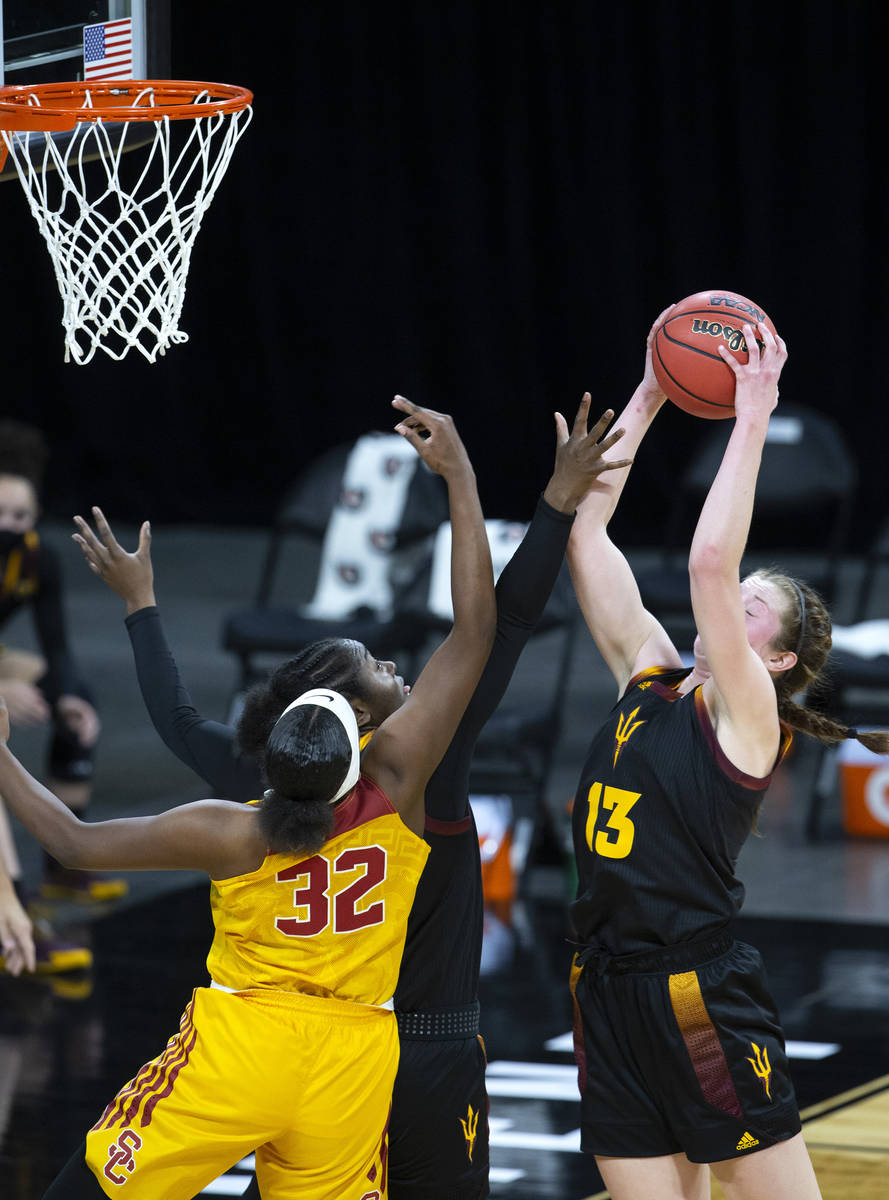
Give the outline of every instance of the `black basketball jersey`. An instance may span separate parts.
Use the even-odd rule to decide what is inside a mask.
[[[593,740],[580,779],[573,811],[573,834],[578,873],[577,899],[572,907],[573,926],[581,942],[600,946],[611,954],[627,954],[678,943],[720,928],[739,913],[745,892],[733,869],[772,776],[754,778],[733,767],[719,746],[699,687],[682,697],[675,690],[689,671],[654,668],[635,677]],[[782,727],[782,741],[775,767],[789,748],[790,733]]]

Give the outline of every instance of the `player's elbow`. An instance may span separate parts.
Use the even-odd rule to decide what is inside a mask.
[[[690,579],[695,583],[702,584],[710,581],[724,579],[728,573],[737,571],[737,564],[729,560],[724,547],[717,542],[708,541],[694,545],[690,554],[688,566]]]
[[[65,869],[90,869],[95,867],[95,838],[90,836],[93,831],[90,827],[72,814],[72,818],[50,836],[42,839],[45,848]]]

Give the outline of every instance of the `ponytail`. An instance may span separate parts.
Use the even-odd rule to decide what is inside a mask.
[[[802,693],[815,695],[829,686],[829,656],[832,645],[832,628],[830,614],[822,597],[811,587],[773,568],[755,571],[756,578],[767,580],[778,588],[785,600],[781,629],[776,636],[775,642],[779,649],[792,650],[798,659],[792,667],[775,678],[779,717],[792,729],[807,735],[828,746],[835,745],[847,739],[856,739],[868,749],[879,754],[889,754],[889,731],[873,730],[865,731],[846,725],[815,709],[796,702],[794,697]]]
[[[273,727],[262,756],[263,771],[269,786],[259,810],[260,826],[272,853],[311,854],[320,849],[332,834],[335,820],[334,800],[340,793],[354,760],[352,742],[340,718],[332,711],[313,704],[303,704],[288,710]]]
[[[881,730],[860,730],[837,721],[811,708],[799,705],[789,698],[782,698],[779,693],[778,706],[778,715],[788,726],[817,740],[825,745],[832,746],[849,739],[857,740],[868,749],[877,754],[889,754],[889,731]]]

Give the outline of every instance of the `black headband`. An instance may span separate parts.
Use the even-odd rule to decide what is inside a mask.
[[[795,591],[798,598],[800,610],[800,620],[799,631],[794,652],[799,657],[800,652],[806,631],[807,617],[806,603],[803,591],[795,581],[791,579],[790,581]]]

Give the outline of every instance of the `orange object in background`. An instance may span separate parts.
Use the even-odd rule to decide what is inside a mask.
[[[478,831],[484,901],[486,905],[511,904],[517,893],[518,881],[513,856],[514,812],[511,798],[507,796],[481,796],[473,795],[470,800]]]
[[[843,809],[843,826],[847,834],[889,838],[889,755],[877,755],[855,741],[843,742],[839,752],[839,778]]]

